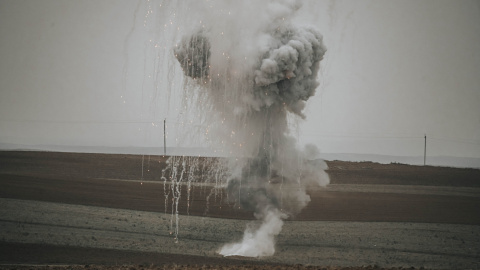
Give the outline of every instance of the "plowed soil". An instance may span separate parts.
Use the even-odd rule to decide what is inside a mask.
[[[327,161],[331,185],[325,189],[309,189],[311,201],[300,214],[289,219],[295,221],[396,222],[459,224],[480,226],[480,198],[477,193],[480,186],[480,170],[397,164],[382,164],[366,162]],[[40,152],[2,151],[0,155],[0,198],[61,203],[163,213],[171,211],[171,205],[164,197],[165,183],[160,179],[167,157],[157,156]],[[100,269],[298,269],[321,269],[321,266],[265,264],[259,261],[225,258],[185,255],[84,248],[74,246],[64,247],[39,243],[15,243],[0,240],[0,269]],[[197,186],[188,194],[184,188],[178,210],[183,215],[236,219],[253,219],[253,213],[242,210],[227,201],[222,189]],[[324,269],[375,269],[375,266],[360,266],[345,268],[330,266]],[[52,263],[57,265],[45,266]]]

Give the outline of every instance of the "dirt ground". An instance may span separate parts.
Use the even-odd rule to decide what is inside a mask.
[[[225,258],[200,251],[211,243],[213,249],[221,243],[240,236],[247,221],[253,219],[253,214],[226,202],[226,196],[221,189],[212,191],[212,187],[194,187],[188,197],[184,188],[178,207],[183,237],[200,241],[184,243],[184,248],[168,244],[163,247],[136,247],[141,239],[124,248],[117,248],[122,242],[117,239],[143,237],[150,234],[150,220],[164,220],[165,227],[172,223],[172,205],[164,199],[164,184],[160,178],[166,157],[158,156],[2,151],[0,155],[0,203],[4,210],[0,223],[3,232],[0,244],[0,269],[87,269],[165,269],[263,269],[373,269],[376,264],[396,270],[394,260],[406,267],[434,266],[429,268],[480,268],[480,170],[363,162],[327,161],[331,185],[323,189],[312,189],[308,192],[312,200],[300,214],[289,219],[278,239],[278,250],[274,258],[263,260],[243,258]],[[57,234],[76,234],[90,226],[61,222],[68,217],[69,223],[80,218],[95,221],[96,230],[102,230],[103,235],[93,235],[86,240],[75,237],[73,242],[56,240]],[[204,225],[207,232],[210,227],[204,222],[224,223],[222,234],[217,234],[218,228],[210,235],[194,231]],[[133,213],[157,215],[143,222],[115,219]],[[406,234],[413,239],[406,244],[418,249],[415,253],[397,244]],[[325,243],[321,249],[332,254],[313,254],[311,250],[319,247],[314,238]],[[340,226],[352,232],[348,235],[336,234],[333,240],[329,238]],[[151,235],[159,241],[167,241],[169,227],[165,229],[165,235]],[[428,244],[455,248],[426,249],[428,254],[422,254]],[[367,246],[362,238],[377,241],[374,249]],[[110,237],[105,236],[105,228],[116,228]],[[295,260],[295,254],[308,254],[307,258]],[[311,227],[320,226],[324,229],[313,233]],[[446,258],[443,264],[434,264],[442,256]],[[97,216],[82,215],[98,210]],[[376,232],[386,235],[381,239],[375,236]],[[455,266],[455,259],[465,263]],[[144,225],[145,230],[138,231]]]

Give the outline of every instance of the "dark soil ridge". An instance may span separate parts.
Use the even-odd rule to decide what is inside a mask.
[[[162,171],[166,166],[167,156],[151,155],[108,154],[30,151],[0,151],[0,173],[7,174],[29,174],[38,176],[45,175],[60,177],[81,178],[92,178],[161,181]],[[384,164],[369,162],[351,162],[334,160],[336,161],[326,161],[329,168],[326,172],[330,175],[331,184],[369,184],[402,185],[447,186],[460,187],[480,187],[480,169],[409,165],[396,163]],[[215,158],[200,157],[201,161]]]
[[[52,152],[30,152],[0,151],[0,197],[27,200],[33,200],[145,211],[171,213],[172,203],[165,200],[164,191],[169,189],[169,184],[165,185],[159,179],[167,157],[134,155],[72,153]],[[354,192],[328,192],[322,189],[308,190],[311,201],[299,214],[289,219],[293,220],[329,221],[410,222],[466,224],[480,225],[480,197],[413,194]],[[416,166],[396,164],[381,164],[369,162],[351,162],[333,161],[328,163],[331,182],[338,184],[404,184],[459,187],[478,187],[480,182],[480,170],[472,169],[445,168]],[[180,214],[237,219],[253,219],[253,213],[241,209],[229,201],[223,189],[211,187],[194,187],[189,196],[183,187],[178,209]],[[141,180],[143,159],[143,181],[114,181],[105,179]]]

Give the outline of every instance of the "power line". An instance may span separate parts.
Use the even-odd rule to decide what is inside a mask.
[[[308,133],[309,132],[301,134],[304,136],[324,138],[355,139],[424,139],[424,136],[406,136],[384,135],[375,135],[353,134],[325,134],[312,132]],[[429,139],[440,141],[445,141],[465,144],[476,145],[480,146],[480,142],[479,141],[454,138],[438,137],[429,136]]]
[[[166,122],[167,124],[186,125],[201,127],[207,127],[206,125],[196,124],[189,122],[181,122],[169,120],[121,120],[111,121],[89,120],[42,120],[36,119],[38,120],[24,119],[0,119],[0,122],[5,122],[28,123],[37,123],[60,124],[160,124]]]
[[[153,123],[159,123],[163,121],[158,121],[136,120],[126,120],[108,121],[104,121],[94,120],[96,121],[88,120],[35,120],[25,119],[21,120],[15,119],[16,120],[10,119],[0,119],[0,122],[7,122],[28,123],[42,123],[63,124],[115,124],[117,123],[122,124],[126,123],[139,124],[146,123],[144,124]]]
[[[382,135],[372,135],[352,134],[326,134],[311,132],[303,132],[302,135],[307,136],[311,136],[327,138],[355,138],[376,139],[418,139],[425,138],[422,136],[402,136]]]
[[[464,140],[449,138],[434,137],[430,137],[430,139],[441,141],[446,141],[459,143],[475,145],[479,145],[480,147],[480,142],[479,142],[472,140]]]
[[[0,122],[27,123],[65,124],[150,124],[158,126],[164,123],[177,125],[188,126],[199,128],[208,128],[208,125],[196,124],[189,122],[181,122],[170,120],[117,120],[113,121],[91,120],[60,120],[30,119],[0,119]],[[328,134],[316,132],[302,132],[301,136],[307,136],[323,138],[332,138],[367,139],[423,139],[425,136],[415,135],[404,135],[400,136],[396,135],[367,134],[353,133],[348,134],[336,133],[332,133]],[[480,146],[480,142],[475,140],[469,140],[454,138],[443,137],[429,136],[430,139],[438,141],[445,141]]]

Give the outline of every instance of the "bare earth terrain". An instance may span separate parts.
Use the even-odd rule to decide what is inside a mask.
[[[197,269],[202,268],[251,269],[258,268],[286,269],[368,269],[374,266],[387,268],[480,269],[480,170],[363,162],[356,163],[337,161],[328,161],[331,184],[326,188],[316,188],[309,191],[311,202],[300,214],[289,219],[278,237],[275,256],[258,259],[220,256],[216,252],[223,244],[240,239],[247,222],[253,219],[253,214],[226,202],[226,194],[210,186],[195,186],[188,196],[184,187],[178,207],[179,216],[172,214],[172,202],[165,200],[164,191],[168,186],[160,178],[166,157],[158,156],[2,151],[0,157],[0,269],[31,269],[35,268],[48,269],[78,269],[93,268],[116,269]],[[173,238],[178,227],[178,244]]]

